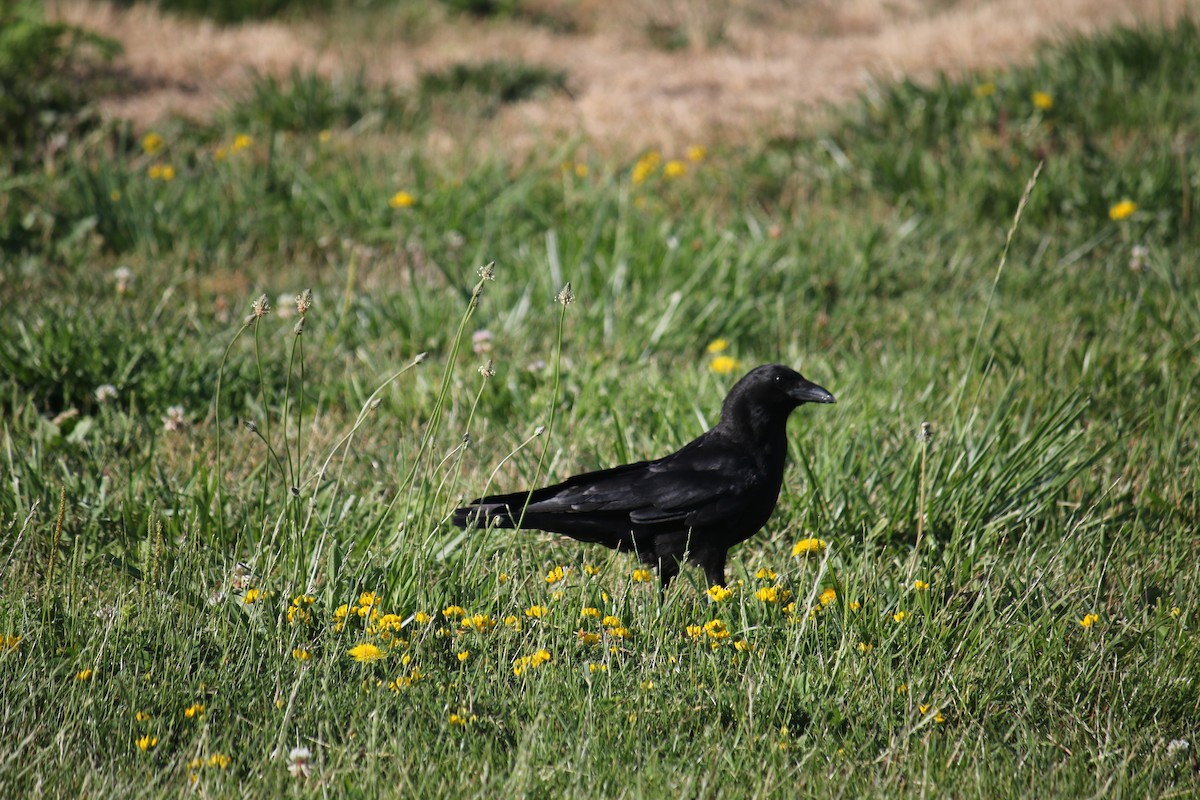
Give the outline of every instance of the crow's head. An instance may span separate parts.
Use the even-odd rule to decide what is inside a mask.
[[[773,416],[781,415],[785,418],[795,408],[805,403],[836,403],[832,394],[820,386],[809,381],[793,369],[777,364],[760,366],[752,370],[739,380],[727,397],[723,414],[731,412],[737,415],[739,411],[765,412]]]

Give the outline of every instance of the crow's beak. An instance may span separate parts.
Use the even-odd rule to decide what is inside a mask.
[[[822,387],[816,384],[804,380],[804,382],[792,390],[791,395],[796,401],[801,402],[824,403],[829,404],[836,403],[836,400],[832,394]]]

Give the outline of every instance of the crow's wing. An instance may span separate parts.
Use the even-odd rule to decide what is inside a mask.
[[[559,484],[532,492],[527,510],[541,517],[548,514],[621,514],[637,525],[680,524],[689,528],[715,524],[739,513],[744,495],[757,484],[759,476],[752,459],[745,454],[732,452],[727,449],[689,447],[656,461],[637,463],[574,476]]]

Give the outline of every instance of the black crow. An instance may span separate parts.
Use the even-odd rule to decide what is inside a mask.
[[[752,370],[736,383],[724,401],[718,424],[678,451],[662,458],[577,475],[553,486],[479,498],[454,512],[453,523],[460,526],[536,529],[563,534],[578,540],[636,553],[643,563],[657,567],[664,592],[678,572],[683,559],[703,568],[709,585],[724,585],[727,550],[755,534],[767,521],[776,504],[782,483],[787,447],[786,424],[791,411],[805,403],[835,403],[833,395],[784,365],[763,365]]]

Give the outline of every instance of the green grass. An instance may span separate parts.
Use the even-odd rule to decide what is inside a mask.
[[[1031,68],[930,86],[881,86],[829,123],[744,150],[602,160],[578,143],[550,143],[524,158],[426,151],[430,125],[476,129],[490,103],[452,101],[471,87],[449,85],[436,115],[405,117],[389,91],[296,76],[291,84],[264,83],[213,126],[166,122],[147,143],[119,126],[72,140],[51,169],[0,169],[0,402],[1,635],[2,736],[0,794],[283,796],[1082,796],[1186,797],[1196,794],[1200,700],[1196,600],[1200,590],[1196,391],[1200,384],[1199,154],[1200,108],[1192,63],[1200,28],[1186,21],[1172,31],[1120,30],[1050,50]],[[768,529],[732,553],[733,597],[714,603],[690,568],[662,603],[628,557],[534,533],[461,534],[446,521],[460,498],[671,451],[709,426],[740,369],[770,360],[791,363],[838,396],[837,406],[801,409],[791,424],[792,469]],[[739,370],[719,375],[705,347],[721,337]],[[308,778],[290,775],[287,754],[299,746],[312,752]],[[828,544],[819,554],[792,556],[793,544],[813,536]],[[301,320],[290,298],[310,286],[316,302]],[[382,658],[360,664],[347,651],[369,642]],[[1030,176],[1045,162],[1016,226],[1013,217]],[[564,308],[553,299],[569,280],[577,300]],[[1137,204],[1128,219],[1109,218],[1123,199]],[[247,319],[260,293],[274,310]]]

